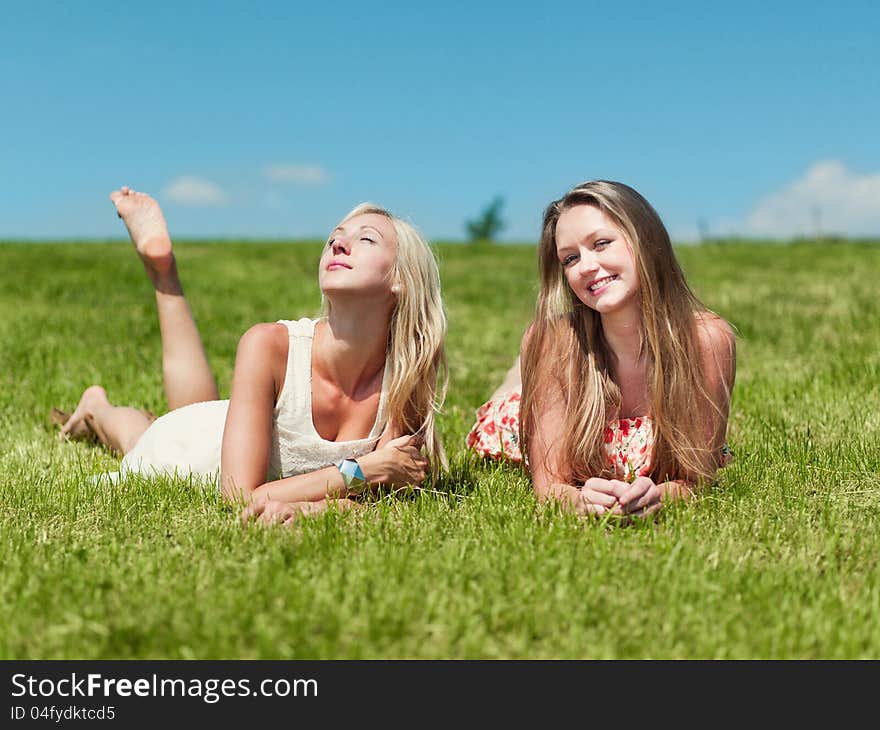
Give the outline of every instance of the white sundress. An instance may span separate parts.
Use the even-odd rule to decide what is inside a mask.
[[[345,458],[357,458],[373,451],[386,425],[385,410],[389,365],[386,359],[377,416],[370,433],[366,439],[336,442],[323,439],[315,429],[312,416],[311,353],[316,320],[304,318],[297,320],[278,320],[288,328],[290,341],[285,382],[274,409],[269,468],[266,481],[311,472],[335,464]],[[114,483],[127,474],[192,476],[213,481],[219,489],[220,462],[223,433],[229,400],[219,400],[195,403],[174,410],[155,420],[123,459],[118,472],[104,476]]]

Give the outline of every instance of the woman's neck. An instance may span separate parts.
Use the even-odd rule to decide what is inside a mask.
[[[638,361],[642,354],[642,339],[641,314],[638,305],[610,313],[601,314],[602,329],[605,341],[618,362],[632,364]]]
[[[379,306],[361,300],[357,302],[333,302],[325,327],[317,327],[313,344],[313,366],[320,375],[336,383],[342,391],[351,396],[376,378],[384,370],[391,315],[386,302]]]
[[[650,410],[650,397],[648,389],[645,354],[642,347],[643,341],[640,309],[637,305],[628,309],[602,315],[603,335],[613,356],[611,366],[614,379],[620,390],[620,401],[616,417],[620,418],[646,415]]]

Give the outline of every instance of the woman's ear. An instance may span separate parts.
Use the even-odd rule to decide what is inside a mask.
[[[396,296],[400,294],[402,290],[402,288],[399,282],[396,282],[392,285],[391,290],[392,294]]]

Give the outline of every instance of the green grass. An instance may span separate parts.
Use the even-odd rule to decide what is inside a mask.
[[[357,513],[327,514],[286,529],[244,529],[215,494],[183,481],[131,481],[114,489],[87,484],[87,476],[116,467],[118,460],[94,445],[58,442],[45,417],[51,406],[72,407],[85,385],[102,383],[114,401],[164,411],[158,330],[150,286],[128,244],[0,245],[0,658],[880,658],[880,363],[879,245],[735,244],[680,248],[680,257],[699,296],[738,328],[740,358],[728,438],[737,458],[703,499],[665,509],[655,521],[624,528],[579,519],[536,506],[526,478],[511,466],[476,463],[462,447],[474,411],[509,368],[532,310],[536,283],[534,247],[439,247],[450,329],[451,388],[440,426],[452,459],[452,472],[430,493],[380,499]],[[227,395],[237,339],[254,322],[316,314],[318,245],[189,243],[178,246],[178,264],[222,392]]]

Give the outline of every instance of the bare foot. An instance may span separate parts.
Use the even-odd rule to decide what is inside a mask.
[[[60,428],[64,426],[70,419],[71,413],[62,410],[54,407],[49,411],[48,419],[51,424]],[[72,438],[81,439],[90,438],[92,434],[86,426],[81,424],[75,428],[71,425],[71,430],[67,435]],[[63,437],[59,433],[59,439]]]
[[[63,425],[59,435],[59,440],[67,437],[76,439],[99,438],[89,425],[89,419],[96,406],[109,405],[105,389],[97,385],[92,385],[84,391],[76,408]]]
[[[118,215],[124,222],[137,251],[150,277],[154,282],[171,271],[174,261],[172,246],[166,223],[159,204],[149,195],[134,191],[124,185],[120,190],[114,191],[109,195],[116,208]]]

